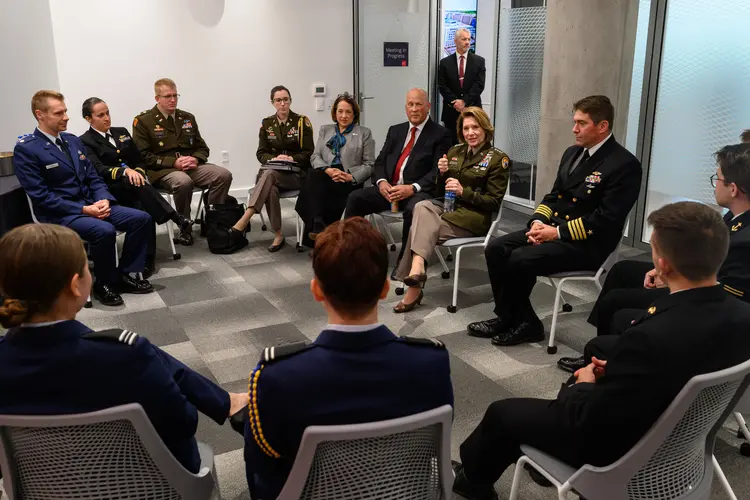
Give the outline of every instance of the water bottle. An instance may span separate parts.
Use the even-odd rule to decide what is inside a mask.
[[[446,189],[444,199],[444,212],[453,212],[455,209],[455,205],[456,193],[453,191],[447,191]]]

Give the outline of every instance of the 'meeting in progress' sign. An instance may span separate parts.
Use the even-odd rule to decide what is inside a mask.
[[[408,66],[408,42],[384,42],[384,66]]]

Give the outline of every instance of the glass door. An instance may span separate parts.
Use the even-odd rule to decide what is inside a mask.
[[[408,90],[417,87],[425,89],[431,97],[433,119],[437,108],[434,97],[436,85],[438,0],[354,0],[355,32],[355,86],[361,111],[360,123],[371,129],[376,145],[376,152],[382,147],[388,128],[392,125],[406,121],[405,108],[405,98]]]

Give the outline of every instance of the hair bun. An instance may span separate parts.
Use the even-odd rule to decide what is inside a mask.
[[[0,306],[0,324],[6,328],[10,328],[18,326],[26,321],[30,315],[29,305],[27,301],[9,298],[4,300],[2,306]]]

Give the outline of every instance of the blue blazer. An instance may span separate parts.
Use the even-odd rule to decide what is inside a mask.
[[[67,144],[73,161],[42,133],[37,128],[33,134],[23,136],[15,146],[13,159],[17,178],[27,194],[31,198],[38,221],[68,225],[72,220],[84,216],[82,208],[105,198],[114,204],[117,200],[110,193],[95,168],[87,158],[85,146],[76,135],[63,132],[59,135]]]
[[[251,374],[249,384],[250,394],[249,417],[245,429],[245,450],[246,472],[252,498],[272,499],[278,496],[291,470],[305,428],[311,425],[351,424],[392,419],[422,412],[448,404],[452,406],[454,401],[450,374],[449,355],[443,344],[426,339],[410,339],[396,336],[383,325],[368,331],[348,331],[324,330],[312,344],[283,346],[266,349],[260,363]]]
[[[221,425],[226,419],[230,409],[230,399],[226,391],[149,342],[146,338],[133,334],[122,337],[119,331],[116,335],[95,333],[78,321],[70,320],[39,327],[22,327],[10,329],[0,342],[0,414],[21,415],[50,415],[84,413],[129,403],[140,404],[166,446],[185,468],[195,473],[200,469],[200,458],[195,437],[200,411]]]

